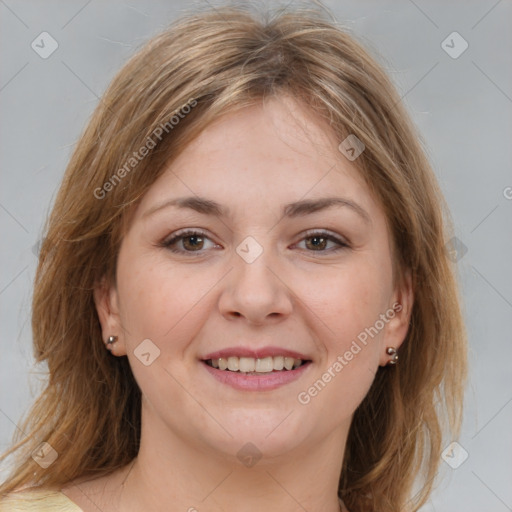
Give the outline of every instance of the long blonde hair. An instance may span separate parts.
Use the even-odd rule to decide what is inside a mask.
[[[419,510],[432,491],[447,434],[452,441],[459,434],[467,369],[466,338],[454,270],[444,251],[452,230],[449,213],[416,131],[387,75],[354,38],[315,10],[299,9],[261,16],[241,7],[224,7],[186,15],[143,47],[119,72],[100,101],[71,158],[46,227],[35,280],[32,322],[35,361],[48,363],[49,380],[1,460],[14,453],[17,457],[11,475],[0,487],[2,495],[24,486],[58,488],[78,477],[105,475],[129,463],[137,455],[140,438],[141,393],[126,358],[113,357],[104,347],[92,290],[102,279],[113,280],[125,216],[178,153],[213,120],[232,109],[243,108],[274,94],[289,93],[329,122],[340,141],[354,133],[367,147],[354,164],[385,211],[390,229],[398,278],[411,271],[415,298],[409,331],[400,351],[400,363],[392,369],[379,368],[373,385],[354,415],[347,442],[338,492],[351,512]],[[113,177],[163,124],[169,128],[148,154],[114,182]],[[45,470],[30,455],[44,441],[58,453],[58,458]],[[193,100],[195,106],[171,128],[168,121]],[[421,491],[411,497],[414,480],[419,479]]]

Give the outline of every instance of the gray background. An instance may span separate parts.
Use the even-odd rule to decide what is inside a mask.
[[[323,3],[351,31],[388,70],[424,138],[425,146],[452,211],[460,248],[463,243],[468,252],[459,251],[456,265],[463,288],[465,314],[469,330],[471,383],[468,387],[464,427],[460,443],[470,456],[455,470],[442,461],[443,482],[423,511],[505,512],[512,509],[512,385],[510,336],[512,312],[512,241],[510,226],[512,199],[511,147],[512,139],[512,2],[504,0],[457,1],[329,1]],[[30,299],[36,264],[36,249],[44,219],[52,203],[71,151],[107,84],[135,49],[193,4],[174,0],[145,2],[134,0],[102,2],[98,0],[36,1],[0,0],[1,63],[0,67],[1,157],[0,215],[2,248],[0,255],[0,322],[2,327],[0,369],[0,451],[6,448],[22,416],[40,387],[45,369],[33,367],[30,324]],[[44,60],[30,46],[43,30],[51,34],[60,46],[51,56]],[[468,49],[455,60],[444,51],[440,43],[455,30],[469,43]]]

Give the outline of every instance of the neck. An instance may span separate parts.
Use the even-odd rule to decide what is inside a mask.
[[[311,512],[338,512],[343,509],[337,496],[341,466],[348,427],[332,431],[330,435],[308,446],[299,446],[280,454],[266,453],[264,443],[252,453],[248,444],[239,451],[234,449],[235,455],[220,453],[199,441],[191,445],[186,439],[172,433],[161,423],[161,431],[155,430],[156,423],[153,417],[151,432],[145,430],[143,421],[139,453],[135,460],[127,466],[116,480],[119,491],[116,506],[121,511],[152,510],[156,511],[181,510],[192,512],[219,512],[234,509],[238,512],[274,511],[290,512],[302,509]]]

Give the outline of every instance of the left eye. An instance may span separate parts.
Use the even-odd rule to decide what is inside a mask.
[[[321,231],[317,231],[315,232],[310,232],[306,233],[306,236],[300,241],[305,241],[307,247],[314,252],[336,252],[340,250],[348,247],[348,244],[336,236],[327,232]],[[335,247],[331,250],[327,251],[326,249],[329,242],[333,243],[338,247]],[[308,241],[312,241],[309,244]]]
[[[207,240],[212,244],[210,248],[216,245],[203,232],[195,230],[189,230],[182,232],[178,232],[169,239],[165,240],[161,245],[173,252],[182,254],[185,253],[200,253],[204,249],[209,248],[205,246]],[[313,252],[326,252],[330,253],[338,251],[348,247],[348,244],[336,236],[330,233],[322,231],[315,231],[306,233],[299,243],[305,242],[306,246],[306,250]],[[328,249],[329,242],[336,245]]]

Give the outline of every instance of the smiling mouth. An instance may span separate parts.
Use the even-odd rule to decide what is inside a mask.
[[[236,372],[248,375],[259,375],[272,373],[293,371],[301,367],[312,362],[308,360],[297,359],[292,357],[278,356],[261,358],[241,357],[232,356],[225,358],[221,358],[202,360],[205,364],[218,370],[232,372]]]

